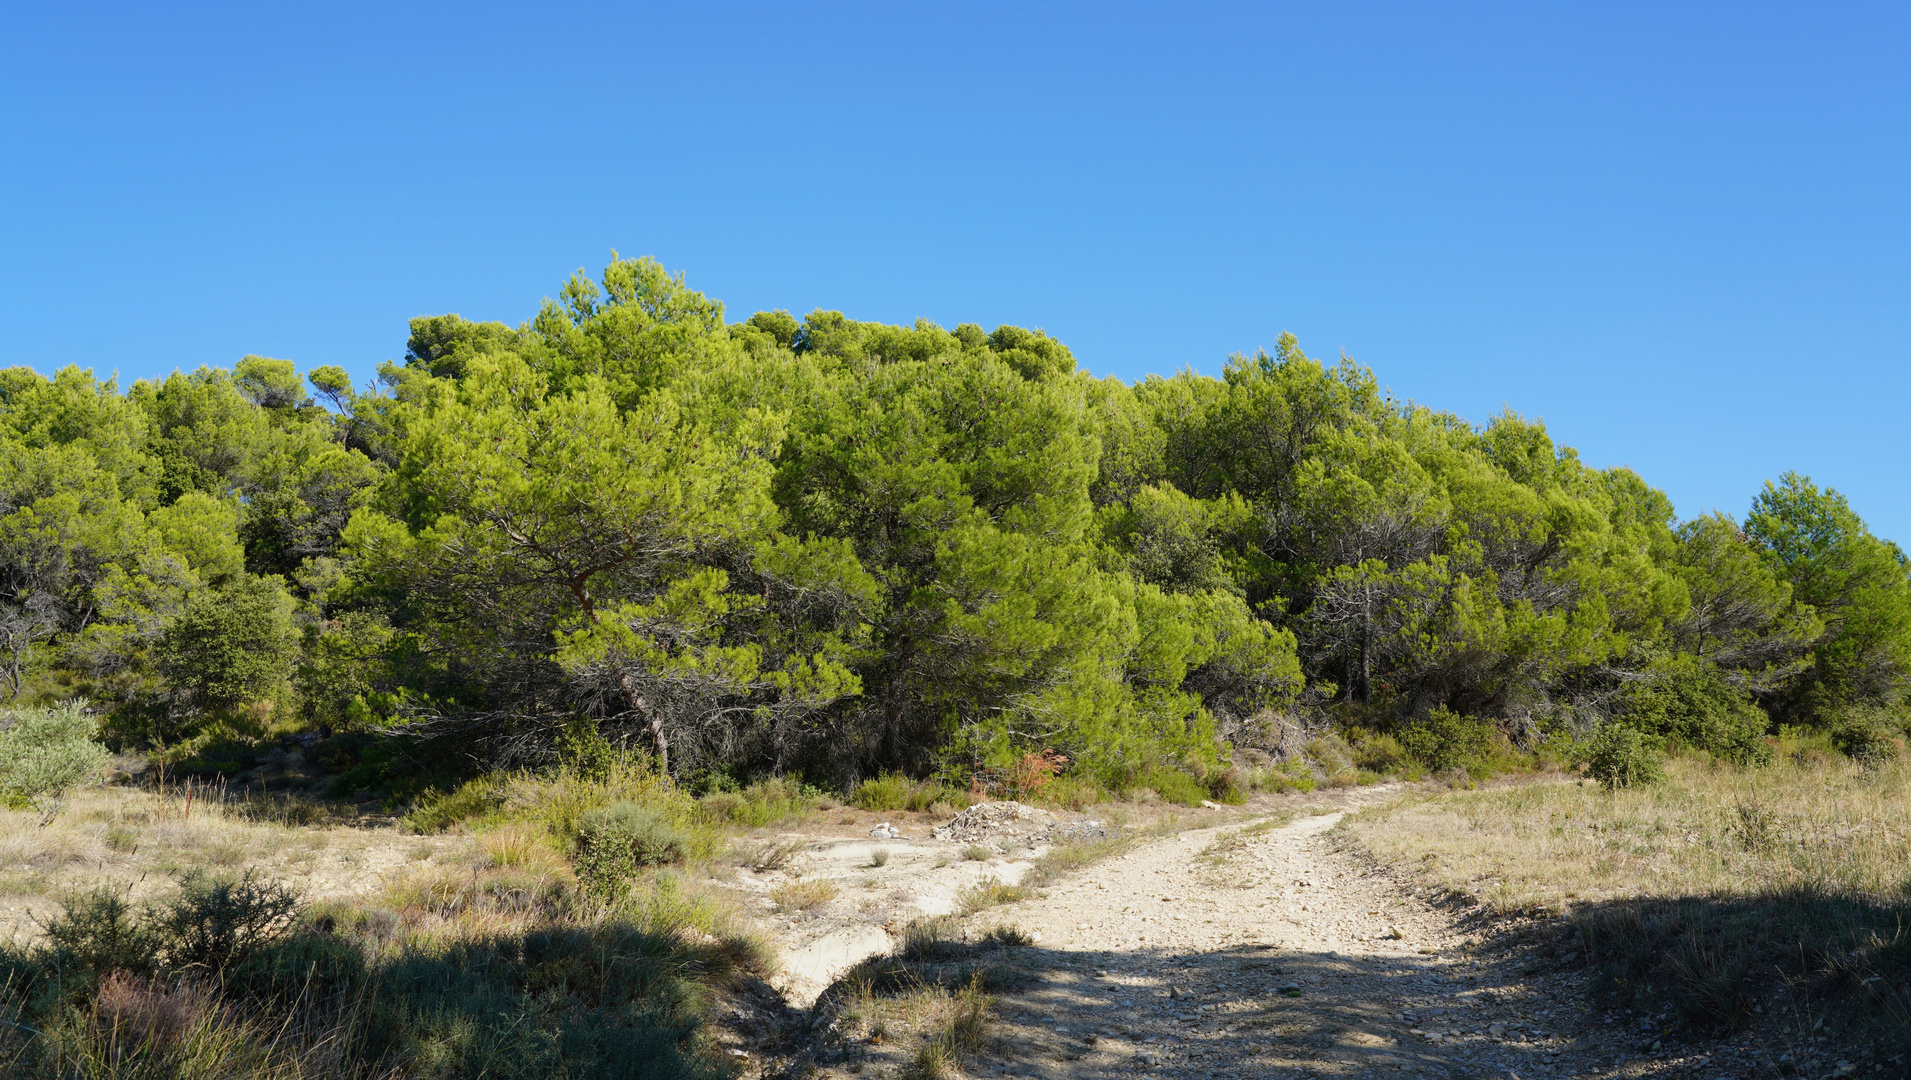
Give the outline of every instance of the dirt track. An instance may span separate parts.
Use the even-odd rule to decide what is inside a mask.
[[[1585,1015],[1563,998],[1576,988],[1576,975],[1520,975],[1470,959],[1457,916],[1417,898],[1331,841],[1326,834],[1343,814],[1337,811],[1257,832],[1239,826],[1199,830],[1156,841],[1050,889],[1046,897],[1003,909],[999,916],[1042,935],[1038,947],[1052,952],[1057,968],[1038,988],[1002,998],[1003,1040],[997,1053],[971,1063],[974,1074],[1086,1077],[1125,1073],[1170,1076],[1282,1076],[1304,1071],[1332,1077],[1396,1071],[1442,1076],[1564,1076],[1595,1073],[1584,1041],[1573,1038]]]
[[[968,1076],[1088,1077],[1516,1077],[1522,1080],[1660,1075],[1670,1072],[1726,1077],[1746,1075],[1727,1059],[1655,1047],[1656,1031],[1625,1026],[1586,1010],[1583,969],[1557,927],[1541,939],[1479,947],[1479,926],[1461,909],[1435,903],[1363,857],[1332,830],[1346,812],[1394,796],[1385,788],[1339,793],[1336,809],[1288,819],[1295,811],[1268,804],[1233,822],[1151,840],[1045,888],[1036,898],[973,915],[974,930],[1007,923],[1036,935],[1026,960],[1033,977],[997,997],[994,1044],[964,1064]],[[901,845],[911,860],[936,861],[935,844],[927,840]],[[965,872],[1018,876],[1027,863],[1007,861]],[[817,1075],[868,1071],[839,1056]],[[959,863],[936,872],[964,872]]]

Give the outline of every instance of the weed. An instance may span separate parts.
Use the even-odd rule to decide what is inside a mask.
[[[956,899],[959,910],[966,916],[996,905],[1018,902],[1033,896],[1033,890],[1027,886],[1006,884],[992,876],[976,882],[958,892]]]
[[[977,844],[964,848],[960,854],[962,858],[967,861],[985,862],[995,857],[997,853],[993,849],[983,845]]]
[[[934,960],[945,959],[964,950],[960,943],[961,928],[959,920],[952,916],[944,915],[913,919],[905,928],[897,954],[908,960]]]
[[[771,893],[771,898],[781,912],[809,911],[836,898],[839,892],[838,885],[826,879],[798,879],[778,885]]]
[[[869,867],[878,868],[885,866],[890,858],[890,850],[880,847],[871,849]]]
[[[805,847],[801,841],[767,841],[744,847],[740,851],[740,864],[760,873],[788,869]]]
[[[984,975],[978,971],[949,1001],[942,1024],[917,1052],[906,1074],[935,1080],[957,1074],[965,1056],[979,1052],[986,1046],[992,1000],[984,991]]]

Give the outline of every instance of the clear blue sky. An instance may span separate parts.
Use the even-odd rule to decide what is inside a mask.
[[[1218,372],[1226,357],[1294,331],[1311,354],[1364,361],[1398,394],[1481,421],[1507,406],[1538,417],[1595,465],[1631,464],[1691,513],[1743,510],[1762,480],[1794,468],[1841,489],[1881,534],[1911,541],[1911,425],[1906,425],[1911,269],[1911,9],[1901,4],[1148,5],[308,5],[17,5],[0,34],[0,364],[87,365],[133,379],[259,353],[359,372],[402,353],[407,318],[430,312],[520,322],[577,267],[599,268],[612,251],[655,255],[742,317],[759,308],[838,308],[859,319],[1037,325],[1061,337],[1096,374]]]

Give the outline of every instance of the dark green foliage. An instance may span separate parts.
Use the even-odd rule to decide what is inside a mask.
[[[1479,718],[1463,716],[1443,708],[1432,710],[1426,718],[1403,728],[1397,736],[1400,747],[1431,770],[1438,772],[1467,766],[1484,758],[1491,749],[1495,732],[1491,724]]]
[[[53,964],[62,972],[104,974],[119,970],[141,976],[155,968],[164,939],[137,915],[118,890],[102,887],[74,893],[62,899],[62,913],[46,923],[46,941]]]
[[[620,802],[588,812],[579,820],[573,840],[573,861],[580,881],[590,892],[607,899],[618,900],[628,893],[629,883],[640,867],[680,862],[685,856],[689,841],[685,834],[651,808],[632,802]]]
[[[1610,723],[1601,728],[1585,747],[1585,758],[1591,775],[1609,789],[1655,784],[1663,780],[1663,756],[1656,739],[1624,724]]]
[[[180,895],[153,915],[152,925],[163,944],[165,963],[170,970],[217,978],[261,947],[289,933],[299,902],[297,895],[281,883],[267,880],[250,870],[241,878],[219,877],[194,868],[180,877]]]
[[[1720,671],[1689,656],[1650,668],[1649,677],[1631,684],[1624,698],[1623,724],[1673,745],[1702,750],[1739,764],[1762,764],[1771,761],[1772,750],[1764,740],[1770,721],[1766,714],[1753,703],[1748,694],[1730,684]]]
[[[1911,715],[1901,706],[1850,704],[1835,710],[1825,728],[1833,743],[1841,752],[1869,765],[1879,764],[1904,752],[1911,729]]]
[[[246,576],[227,589],[201,591],[194,595],[157,643],[156,654],[159,670],[195,707],[210,710],[228,709],[264,695],[290,675],[299,643],[292,622],[293,604],[279,579]]]

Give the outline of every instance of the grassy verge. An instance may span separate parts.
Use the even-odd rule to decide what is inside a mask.
[[[1598,990],[1637,1009],[1668,1013],[1703,1031],[1727,1030],[1781,1015],[1859,1037],[1906,1041],[1911,1032],[1911,940],[1902,929],[1911,919],[1911,765],[1901,761],[1870,769],[1840,758],[1817,758],[1746,770],[1692,760],[1673,761],[1664,784],[1610,791],[1586,782],[1547,782],[1410,799],[1353,817],[1345,827],[1371,853],[1496,912],[1564,915],[1578,928],[1577,944],[1594,968]]]

